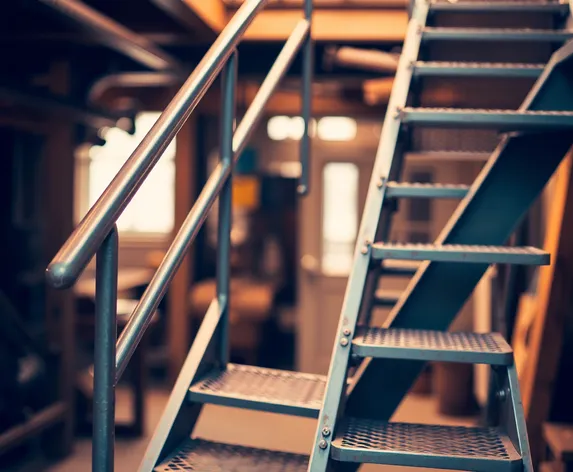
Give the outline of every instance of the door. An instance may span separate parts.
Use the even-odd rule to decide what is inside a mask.
[[[329,366],[334,337],[339,318],[348,276],[351,268],[357,231],[359,226],[376,150],[353,147],[346,152],[338,146],[321,146],[320,152],[314,152],[311,165],[311,193],[301,200],[299,232],[299,271],[298,276],[299,290],[297,334],[297,369],[301,371],[326,374]]]

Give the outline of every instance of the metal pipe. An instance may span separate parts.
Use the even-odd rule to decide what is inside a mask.
[[[233,165],[226,167],[221,163],[215,168],[194,205],[174,239],[157,271],[140,300],[118,341],[116,362],[117,378],[120,378],[143,335],[168,286],[205,219],[217,196],[231,174],[232,168],[236,163],[263,113],[265,105],[288,68],[308,33],[310,23],[306,20],[301,20],[288,39],[240,123],[237,127],[233,136]]]
[[[304,129],[300,144],[301,175],[297,189],[299,195],[305,195],[309,192],[310,178],[311,130],[310,130],[312,110],[312,80],[314,63],[313,56],[314,56],[311,25],[312,25],[312,0],[305,0],[304,9],[305,18],[309,23],[309,28],[308,35],[305,41],[303,52],[301,98],[302,104],[302,116],[304,123]]]
[[[170,72],[127,72],[122,73],[107,75],[97,80],[90,88],[88,95],[88,101],[91,103],[97,103],[102,96],[110,89],[116,87],[128,88],[133,87],[141,88],[146,87],[155,87],[179,85],[184,82],[185,78],[182,73]]]
[[[37,0],[50,7],[95,33],[103,43],[142,64],[156,70],[180,69],[180,65],[178,61],[146,38],[126,28],[121,24],[97,11],[79,0]]]
[[[117,332],[117,289],[118,267],[118,235],[115,225],[102,244],[97,254],[96,263],[95,341],[94,382],[92,471],[113,472],[114,466],[115,406],[115,384],[116,380],[115,363],[115,352]]]
[[[223,366],[229,362],[229,315],[230,293],[230,268],[231,246],[230,236],[232,224],[232,173],[222,188],[219,197],[218,220],[217,286],[217,296],[219,304],[222,310],[220,336],[220,359]],[[221,146],[220,153],[222,166],[232,168],[233,158],[233,139],[236,105],[235,101],[237,78],[238,53],[234,53],[222,73],[222,80],[221,133],[220,138]]]
[[[128,323],[122,332],[117,345],[116,367],[118,380],[120,378],[151,320],[152,316],[166,292],[169,285],[206,218],[213,204],[231,173],[231,166],[225,166],[220,162],[208,179],[196,202],[183,223],[159,267],[136,307]]]
[[[245,30],[268,0],[248,0],[233,17],[179,91],[106,189],[54,258],[47,270],[47,277],[52,286],[59,288],[65,288],[73,285],[99,246],[165,150],[199,102],[236,47]]]
[[[392,74],[396,72],[398,66],[399,54],[394,54],[372,49],[364,49],[346,46],[344,47],[330,49],[327,53],[326,62],[345,67],[350,67],[377,72]]]
[[[265,106],[280,81],[284,76],[292,63],[297,52],[310,32],[310,21],[301,18],[293,30],[259,89],[241,122],[237,127],[233,139],[233,145],[234,159],[237,160],[255,129],[255,126],[262,115]]]

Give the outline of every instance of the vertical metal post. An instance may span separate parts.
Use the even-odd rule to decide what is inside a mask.
[[[92,470],[99,472],[114,472],[115,401],[115,385],[116,381],[115,360],[115,353],[117,334],[116,322],[117,306],[118,248],[118,239],[117,230],[115,225],[98,250],[96,258],[95,346],[94,373],[93,428]]]
[[[222,308],[221,325],[220,330],[221,336],[220,340],[221,360],[222,366],[229,362],[229,315],[230,293],[230,249],[231,245],[230,236],[232,221],[232,172],[227,181],[222,188],[219,198],[218,223],[217,286],[217,295],[219,303]],[[233,139],[235,119],[235,96],[237,76],[238,53],[234,52],[222,72],[220,136],[220,156],[222,165],[226,167],[232,165],[233,153]]]
[[[309,192],[310,178],[310,164],[311,142],[310,130],[312,110],[312,95],[313,59],[312,22],[312,0],[304,0],[304,10],[305,18],[310,22],[311,26],[303,48],[302,81],[301,93],[302,95],[302,116],[304,123],[304,131],[300,143],[301,176],[299,181],[298,192],[301,195],[305,195]]]

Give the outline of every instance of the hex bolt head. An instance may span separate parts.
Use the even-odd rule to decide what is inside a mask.
[[[348,328],[344,328],[343,331],[344,336],[350,336],[351,332],[352,331]]]
[[[365,246],[363,246],[361,250],[361,252],[364,256],[365,255],[368,253],[368,248]]]
[[[349,343],[347,338],[345,337],[344,337],[340,339],[340,345],[344,347],[346,347],[348,344]]]
[[[329,446],[328,445],[327,441],[323,440],[321,440],[318,445],[319,448],[324,450],[325,449]]]
[[[322,430],[322,434],[324,437],[328,437],[331,433],[331,431],[329,427],[325,426]]]
[[[376,184],[378,188],[382,188],[384,185],[384,180],[385,179],[381,178],[377,181],[377,184]]]

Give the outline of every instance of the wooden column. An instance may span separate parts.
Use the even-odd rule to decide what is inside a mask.
[[[43,231],[46,262],[50,260],[72,232],[74,224],[74,124],[53,119],[48,126],[43,157]],[[73,293],[69,290],[54,290],[47,286],[45,309],[50,343],[57,348],[59,356],[58,371],[58,398],[66,405],[66,412],[63,423],[48,432],[45,436],[49,454],[56,457],[66,455],[71,451],[73,440],[74,410],[74,349],[75,311]],[[55,94],[66,95],[69,90],[69,64],[64,62],[53,63],[47,79],[50,91]]]
[[[191,250],[180,267],[170,286],[167,320],[167,336],[166,343],[168,347],[168,373],[170,381],[174,382],[187,355],[190,345],[189,293],[192,280],[192,252]],[[191,208],[195,197],[194,175],[196,167],[196,115],[192,115],[177,135],[176,149],[175,206],[175,216],[174,235],[176,234]]]
[[[559,167],[547,225],[544,249],[551,253],[551,265],[540,268],[537,292],[537,308],[529,336],[527,360],[520,375],[522,387],[522,395],[532,453],[535,463],[539,459],[543,449],[542,432],[542,423],[548,420],[553,394],[553,387],[560,359],[566,319],[570,315],[572,306],[571,297],[573,290],[573,155],[571,152]]]

